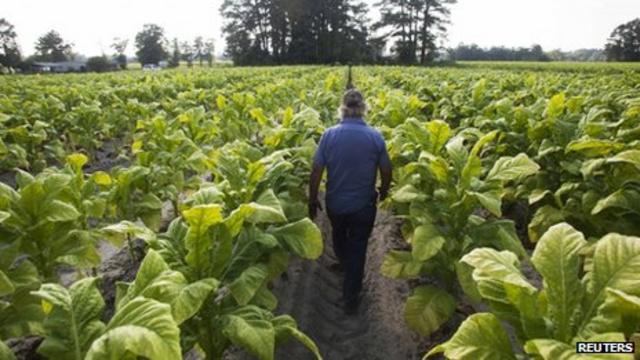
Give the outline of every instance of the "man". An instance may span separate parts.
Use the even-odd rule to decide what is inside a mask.
[[[332,227],[333,247],[340,266],[344,271],[343,296],[345,303],[345,312],[350,315],[356,312],[362,285],[368,240],[374,224],[376,213],[376,204],[378,196],[375,189],[377,170],[381,175],[379,199],[384,200],[387,196],[392,176],[392,169],[384,140],[380,133],[367,125],[363,119],[367,109],[362,95],[359,91],[351,89],[344,94],[343,103],[340,109],[342,120],[338,125],[326,130],[321,139],[315,155],[310,180],[309,197],[309,216],[314,219],[319,208],[318,190],[325,167],[329,170],[326,195],[326,208]]]

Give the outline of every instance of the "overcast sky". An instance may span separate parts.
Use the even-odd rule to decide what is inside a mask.
[[[164,27],[169,38],[192,39],[198,35],[216,39],[217,53],[222,52],[220,5],[223,0],[113,0],[96,2],[85,0],[21,0],[3,2],[0,15],[15,25],[23,52],[31,55],[36,39],[50,29],[55,29],[68,41],[74,44],[74,51],[87,55],[111,53],[110,45],[114,37],[131,38],[128,52],[133,54],[133,39],[144,23],[156,23]],[[526,46],[538,43],[546,50],[557,49],[572,50],[580,48],[602,48],[610,32],[618,25],[640,16],[640,0],[459,0],[453,7],[447,45],[455,46],[460,43],[476,43],[482,46],[504,45],[509,47]],[[370,4],[378,0],[364,0]],[[375,9],[371,16],[375,18]]]

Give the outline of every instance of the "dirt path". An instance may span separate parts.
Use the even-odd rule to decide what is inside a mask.
[[[369,245],[363,299],[357,315],[348,317],[344,315],[341,300],[341,289],[342,275],[331,271],[328,267],[336,261],[330,243],[330,226],[325,214],[319,215],[318,224],[322,230],[325,241],[325,254],[317,261],[307,261],[297,260],[292,263],[288,271],[288,279],[279,280],[275,285],[274,292],[280,301],[277,313],[288,313],[296,319],[300,328],[316,342],[324,358],[328,360],[357,360],[420,359],[424,350],[420,346],[418,337],[407,329],[402,316],[404,300],[409,290],[406,282],[383,278],[379,271],[384,255],[398,239],[397,222],[387,213],[380,210]],[[278,349],[276,359],[313,359],[309,352],[296,342],[292,341]]]

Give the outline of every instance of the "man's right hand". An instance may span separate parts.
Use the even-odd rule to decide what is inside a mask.
[[[388,196],[388,189],[385,189],[381,187],[379,188],[378,189],[378,200],[381,202],[385,200]]]
[[[317,215],[317,212],[318,208],[321,212],[322,211],[322,207],[320,203],[317,199],[310,199],[309,202],[308,206],[309,218],[313,220],[314,220]]]

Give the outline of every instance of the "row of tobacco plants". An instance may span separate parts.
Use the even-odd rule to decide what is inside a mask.
[[[15,358],[6,342],[33,335],[42,338],[36,352],[49,359],[123,359],[127,358],[176,359],[193,350],[208,359],[221,359],[230,346],[241,348],[261,359],[273,359],[277,344],[296,339],[321,359],[315,343],[298,329],[293,317],[273,314],[278,302],[269,285],[285,271],[290,258],[317,259],[324,249],[319,229],[306,216],[304,183],[315,144],[324,127],[319,113],[304,105],[324,106],[323,88],[302,94],[301,69],[288,69],[284,77],[274,70],[229,70],[219,71],[170,72],[151,75],[142,74],[43,76],[9,78],[0,83],[0,168],[4,180],[0,188],[0,359]],[[99,250],[103,242],[129,249],[131,258],[137,256],[130,245],[143,239],[146,249],[137,274],[132,282],[117,282],[114,305],[105,298],[98,269],[103,260]],[[71,284],[61,278],[71,269],[75,272]]]
[[[273,357],[275,345],[294,337],[320,358],[313,342],[297,329],[293,318],[272,313],[278,303],[268,284],[285,270],[290,256],[316,259],[323,250],[319,231],[305,216],[305,183],[313,151],[324,128],[334,123],[344,81],[343,68],[291,67],[202,71],[171,71],[154,74],[75,75],[8,78],[0,83],[0,170],[7,185],[0,188],[0,340],[36,335],[44,338],[37,352],[49,358],[129,358],[174,359],[193,349],[216,360],[233,344],[265,360]],[[455,359],[536,357],[550,359],[573,356],[573,343],[585,339],[612,341],[631,339],[638,330],[640,283],[640,105],[638,74],[617,72],[493,71],[476,69],[360,68],[355,71],[356,85],[364,91],[370,106],[368,121],[384,133],[397,172],[391,201],[395,214],[404,219],[402,232],[408,246],[388,253],[381,270],[385,276],[421,280],[407,300],[404,315],[409,326],[426,337],[450,320],[460,300],[486,304],[487,312],[471,315],[449,341],[431,350]],[[106,309],[96,268],[102,259],[97,246],[105,240],[119,246],[142,238],[148,247],[135,280],[118,284],[114,309]],[[60,267],[76,269],[76,281],[69,287],[60,286]],[[531,215],[516,223],[508,219],[513,204],[523,205]],[[536,245],[533,253],[522,244],[523,236]],[[0,353],[10,355],[0,342]]]
[[[535,73],[442,70],[421,78],[403,72],[376,70],[367,86],[372,90],[384,85],[398,89],[379,93],[373,102],[372,120],[385,132],[397,173],[393,198],[394,212],[405,219],[402,232],[409,249],[389,252],[381,269],[385,276],[402,279],[430,279],[429,285],[416,287],[405,304],[405,320],[410,327],[426,337],[451,319],[461,298],[487,311],[469,316],[449,341],[432,349],[426,357],[440,352],[450,359],[515,359],[525,355],[540,359],[577,358],[575,343],[579,341],[640,341],[640,90],[638,73],[606,75],[602,73],[562,74],[550,71]],[[529,213],[519,217],[518,224],[507,218],[514,203]],[[523,247],[523,242],[535,245],[532,253]]]

